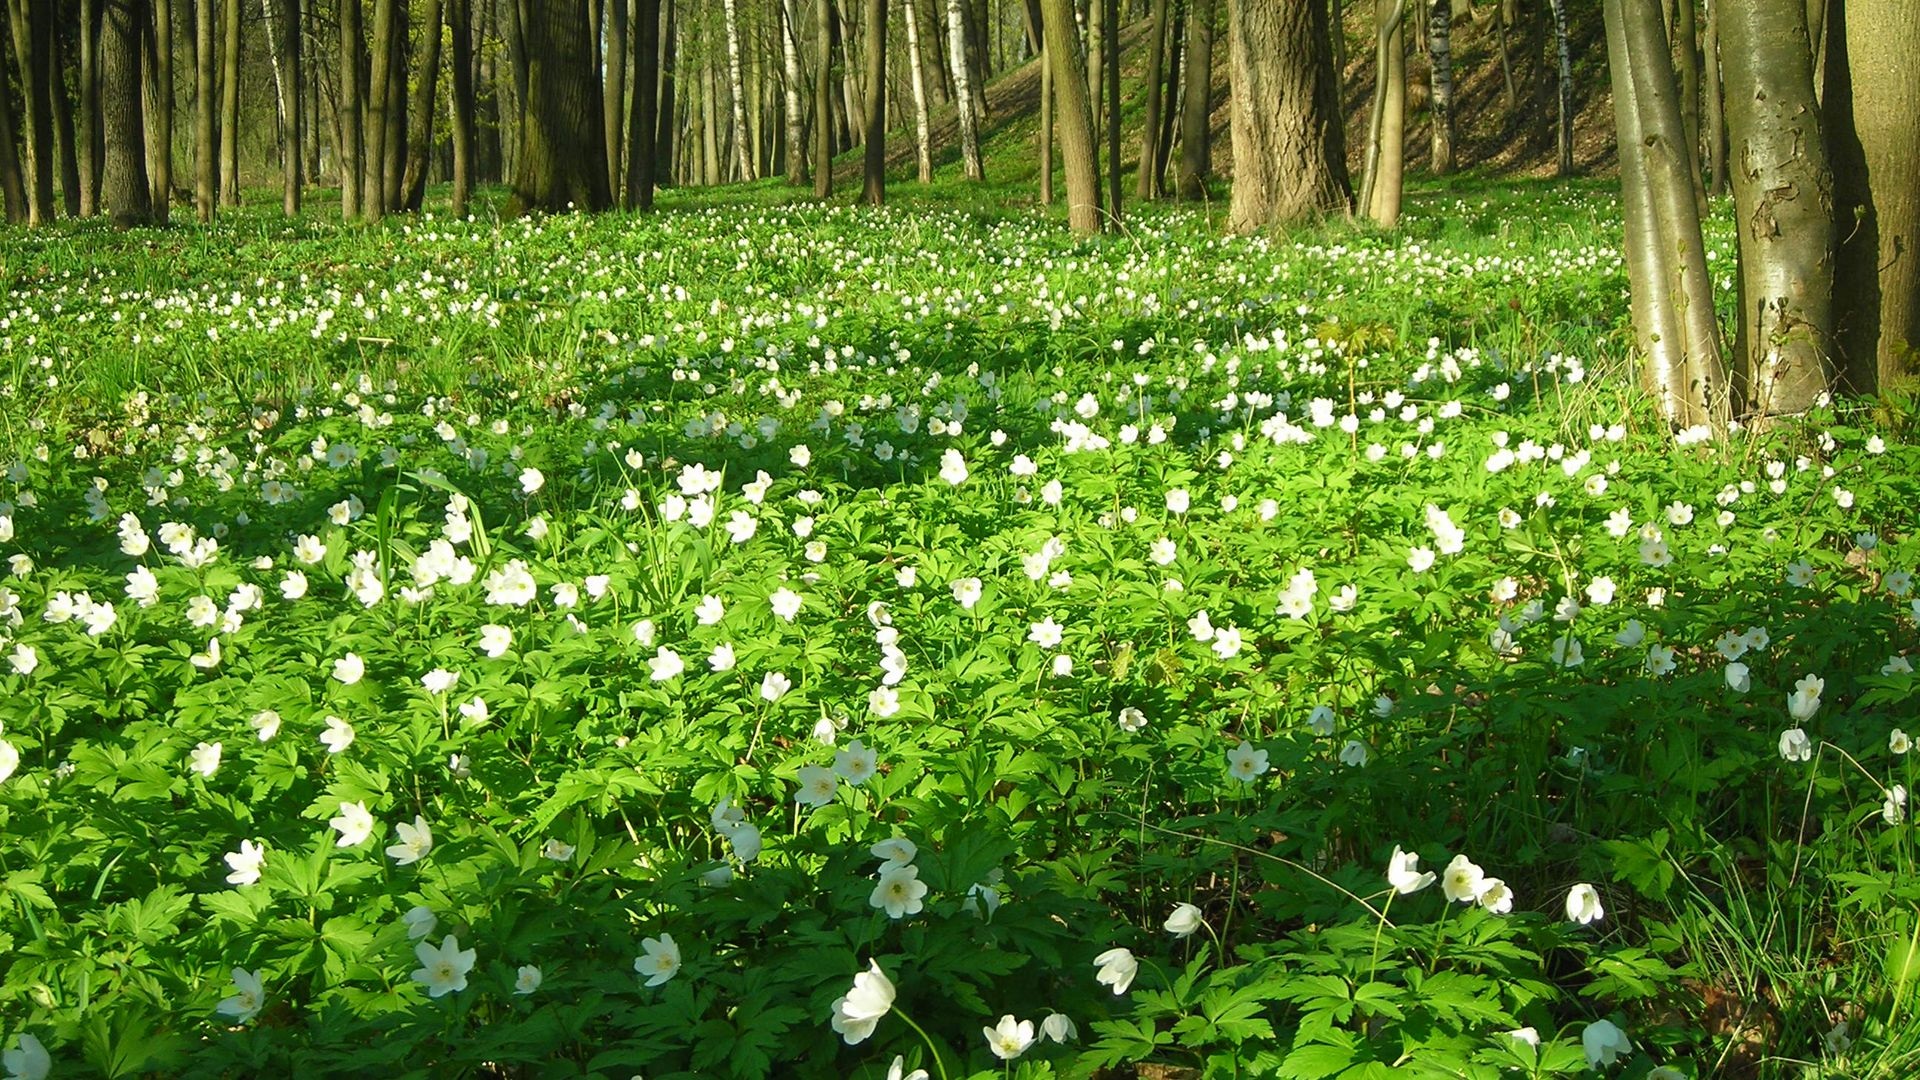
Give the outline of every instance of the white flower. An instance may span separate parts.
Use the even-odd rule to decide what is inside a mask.
[[[875,962],[870,960],[869,970],[855,974],[850,990],[832,1003],[831,1029],[842,1036],[846,1045],[856,1045],[870,1037],[878,1024],[890,1011],[896,995],[895,987]]]
[[[940,478],[950,485],[956,486],[964,482],[969,475],[965,461],[959,450],[950,448],[943,452],[939,474]]]
[[[1565,912],[1569,920],[1585,925],[1600,921],[1605,913],[1598,891],[1591,884],[1579,883],[1570,889],[1565,902]]]
[[[1151,543],[1149,551],[1149,559],[1157,565],[1164,567],[1171,565],[1177,558],[1177,547],[1174,541],[1162,536]]]
[[[407,930],[409,940],[419,941],[431,934],[437,925],[437,918],[430,908],[422,905],[415,905],[402,914],[401,919]]]
[[[1778,750],[1783,760],[1790,762],[1805,762],[1811,759],[1813,748],[1812,742],[1803,729],[1796,727],[1783,731],[1778,742]]]
[[[1482,869],[1463,854],[1458,854],[1450,862],[1440,876],[1443,893],[1448,901],[1470,903],[1478,900],[1486,887],[1487,880]]]
[[[1064,1044],[1078,1038],[1077,1028],[1071,1019],[1062,1013],[1054,1012],[1044,1018],[1040,1025],[1041,1036],[1060,1044]]]
[[[1888,788],[1883,802],[1882,815],[1884,821],[1890,825],[1899,825],[1904,821],[1905,807],[1909,796],[1903,785],[1896,784]]]
[[[877,768],[877,754],[856,737],[845,749],[836,751],[832,772],[851,786],[858,787],[873,775]]]
[[[1418,870],[1419,857],[1416,853],[1406,852],[1396,845],[1390,858],[1387,876],[1390,885],[1403,895],[1409,895],[1420,891],[1432,884],[1436,879],[1434,872],[1422,872]]]
[[[1408,552],[1407,561],[1410,568],[1416,574],[1424,573],[1433,566],[1436,556],[1433,550],[1424,546],[1415,546]]]
[[[227,882],[236,886],[256,883],[260,879],[265,853],[264,845],[252,840],[242,840],[239,851],[224,854],[223,858],[231,871],[226,878]]]
[[[222,751],[222,744],[218,742],[213,743],[199,742],[189,754],[189,768],[204,778],[210,778],[214,776],[220,764]]]
[[[1042,621],[1031,624],[1027,640],[1045,649],[1057,647],[1063,639],[1063,627],[1050,616]]]
[[[1033,1022],[1024,1020],[1017,1020],[1012,1014],[1002,1015],[996,1026],[982,1029],[991,1052],[1000,1060],[1011,1061],[1019,1057],[1031,1046],[1035,1039]]]
[[[442,694],[451,689],[458,679],[458,673],[441,668],[436,668],[422,676],[421,682],[424,689],[433,694]]]
[[[522,490],[525,495],[531,495],[541,489],[545,481],[544,475],[536,468],[528,467],[520,473],[518,479]]]
[[[1186,489],[1176,488],[1168,491],[1165,496],[1165,504],[1167,511],[1175,515],[1184,515],[1190,507],[1190,494]]]
[[[1895,728],[1890,733],[1888,743],[1890,752],[1896,756],[1907,754],[1911,749],[1912,741],[1909,735],[1901,729]]]
[[[1366,765],[1370,758],[1370,750],[1367,744],[1356,739],[1346,741],[1339,752],[1338,757],[1342,764],[1351,767],[1360,767]]]
[[[796,781],[798,788],[794,799],[800,806],[817,807],[826,805],[832,801],[837,789],[838,779],[832,769],[817,765],[805,765],[796,770]]]
[[[1162,927],[1169,933],[1182,938],[1189,936],[1204,925],[1204,921],[1201,909],[1190,903],[1183,902],[1176,905]]]
[[[1615,636],[1615,643],[1623,647],[1634,648],[1641,644],[1645,636],[1645,626],[1639,619],[1629,619]]]
[[[1513,895],[1511,890],[1501,878],[1485,878],[1481,885],[1481,891],[1477,899],[1482,908],[1493,914],[1505,914],[1511,911],[1513,902]]]
[[[437,998],[466,989],[467,975],[475,964],[476,950],[460,950],[456,935],[449,934],[437,949],[423,941],[416,945],[415,952],[422,966],[411,973],[412,979],[426,986],[431,997]]]
[[[363,678],[365,669],[364,661],[355,653],[350,652],[333,662],[333,678],[345,685],[352,685],[357,683]]]
[[[982,596],[982,581],[975,576],[954,581],[951,585],[951,591],[956,601],[965,610],[971,610]]]
[[[654,657],[647,661],[650,671],[652,681],[662,682],[677,678],[684,670],[684,661],[676,652],[664,646],[659,646]]]
[[[233,1018],[235,1023],[244,1024],[256,1016],[265,1003],[264,989],[259,975],[236,966],[231,973],[236,993],[220,1001],[216,1007],[216,1013]]]
[[[884,866],[869,900],[871,906],[885,911],[889,917],[896,920],[920,912],[924,906],[923,899],[928,891],[928,885],[918,880],[918,868],[911,865]]]
[[[42,1043],[33,1034],[23,1033],[18,1036],[17,1048],[0,1054],[0,1062],[8,1071],[10,1080],[45,1080],[51,1069],[51,1057]]]
[[[1587,1025],[1582,1034],[1581,1040],[1585,1054],[1591,1068],[1598,1070],[1612,1066],[1620,1058],[1632,1052],[1634,1048],[1633,1044],[1623,1031],[1610,1021],[1602,1019]]]
[[[318,738],[327,748],[330,754],[339,754],[351,745],[355,738],[355,731],[349,722],[337,716],[329,715],[325,717],[326,730]]]
[[[1243,647],[1242,634],[1238,627],[1230,626],[1216,630],[1211,646],[1212,651],[1223,661],[1233,658]]]
[[[1802,721],[1810,719],[1817,711],[1821,703],[1821,695],[1824,689],[1824,680],[1816,675],[1809,674],[1798,680],[1788,699],[1788,711],[1793,720]]]
[[[1738,661],[1727,664],[1724,673],[1725,681],[1728,688],[1737,693],[1747,693],[1751,686],[1751,675],[1749,666],[1744,663]]]
[[[643,938],[641,943],[643,955],[634,960],[635,973],[646,976],[644,986],[657,987],[672,979],[683,965],[680,949],[671,934],[663,932],[660,936]]]
[[[1144,713],[1138,708],[1129,706],[1123,708],[1116,714],[1115,722],[1122,730],[1131,733],[1137,733],[1145,728],[1148,721]]]
[[[769,602],[774,614],[785,622],[792,622],[802,608],[802,596],[783,586],[770,595]]]
[[[1255,749],[1249,741],[1242,739],[1235,748],[1228,752],[1227,757],[1229,774],[1235,779],[1251,784],[1255,778],[1269,769],[1269,754],[1265,749]]]
[[[375,823],[364,801],[340,803],[338,815],[329,820],[329,825],[340,834],[336,841],[336,847],[353,847],[365,842],[370,836]]]
[[[759,694],[762,699],[770,703],[776,702],[788,692],[792,686],[790,678],[783,673],[775,671],[766,673],[763,677],[759,690]]]
[[[1097,982],[1110,986],[1116,996],[1126,992],[1137,975],[1139,966],[1137,958],[1128,949],[1116,947],[1099,954],[1095,959]]]
[[[1596,606],[1604,606],[1611,603],[1617,590],[1612,578],[1603,576],[1595,578],[1589,582],[1586,588],[1586,593],[1590,602]]]
[[[1676,669],[1675,654],[1674,650],[1668,647],[1660,645],[1654,645],[1649,648],[1646,663],[1648,671],[1655,676],[1663,676],[1671,673]]]
[[[410,865],[424,858],[433,846],[433,837],[429,824],[423,816],[417,815],[412,824],[401,822],[395,826],[399,841],[385,849],[385,854],[394,859],[397,865]]]
[[[514,993],[518,995],[529,995],[537,991],[543,982],[543,974],[540,968],[534,965],[522,965],[517,969]]]

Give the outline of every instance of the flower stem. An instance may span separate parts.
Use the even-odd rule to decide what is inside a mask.
[[[902,1010],[894,1009],[894,1014],[899,1016],[910,1028],[918,1034],[928,1049],[941,1080],[949,1080],[949,1075],[944,1061],[935,1043],[925,1031]]]

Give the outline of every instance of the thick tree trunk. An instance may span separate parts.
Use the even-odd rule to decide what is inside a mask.
[[[9,0],[11,29],[24,105],[22,132],[25,138],[27,172],[30,184],[29,224],[35,226],[51,222],[55,214],[56,149],[54,143],[51,102],[51,9],[49,0]]]
[[[1624,27],[1617,0],[1611,0],[1606,12],[1611,86],[1615,117],[1622,200],[1624,252],[1629,274],[1630,304],[1637,345],[1643,358],[1642,383],[1655,395],[1663,415],[1671,422],[1683,416],[1688,398],[1685,345],[1670,292],[1670,281],[1663,261],[1659,224],[1653,209],[1645,155],[1637,151],[1644,143],[1640,117],[1641,110],[1627,66]]]
[[[441,30],[444,12],[444,0],[427,0],[422,10],[424,16],[422,41],[408,121],[407,149],[400,206],[409,212],[418,213],[423,205],[434,140],[434,127],[441,60]]]
[[[984,181],[984,162],[980,145],[979,131],[982,119],[977,109],[978,101],[974,88],[974,74],[968,61],[966,44],[967,38],[962,0],[945,0],[948,40],[948,63],[954,83],[954,97],[957,109],[963,169],[967,178],[974,181]]]
[[[808,182],[805,111],[800,56],[800,30],[798,0],[779,0],[780,33],[782,50],[784,103],[786,112],[786,173],[788,184],[804,187]]]
[[[910,67],[910,84],[915,121],[917,178],[921,184],[931,183],[933,171],[928,103],[922,54],[917,0],[905,0],[903,7],[906,42]]]
[[[1211,174],[1210,133],[1213,28],[1216,0],[1192,0],[1188,26],[1186,80],[1182,91],[1180,137],[1180,161],[1177,176],[1177,192],[1180,199],[1189,201],[1204,200],[1207,196],[1206,184]]]
[[[411,0],[396,0],[387,69],[388,85],[380,189],[387,213],[398,212],[404,208],[404,176],[407,158],[407,142],[409,102],[407,96]]]
[[[833,183],[832,172],[833,142],[833,17],[830,0],[815,0],[815,28],[820,51],[819,64],[815,74],[814,191],[816,198],[825,199],[831,195]]]
[[[4,63],[0,63],[0,196],[4,197],[6,221],[11,224],[23,224],[28,218],[28,199],[25,180],[15,141],[15,114],[10,88],[4,74]]]
[[[471,0],[447,0],[447,22],[452,54],[450,58],[452,69],[450,104],[453,166],[452,177],[451,214],[455,220],[466,218],[473,184],[476,151],[474,133],[476,108],[474,86]]]
[[[1739,249],[1739,313],[1737,317],[1735,383],[1743,411],[1762,415],[1805,412],[1832,384],[1834,238],[1833,177],[1827,164],[1814,87],[1805,8],[1799,0],[1723,4],[1718,13],[1734,164],[1732,175]]]
[[[1056,115],[1067,188],[1068,218],[1071,229],[1078,234],[1090,235],[1101,231],[1102,219],[1092,113],[1087,95],[1088,81],[1080,63],[1078,38],[1071,0],[1042,0],[1045,39],[1053,74]]]
[[[864,132],[863,201],[879,207],[885,200],[885,151],[887,84],[886,62],[887,46],[887,0],[866,0],[866,104]]]
[[[722,172],[721,138],[717,113],[718,81],[709,49],[709,54],[702,62],[696,88],[699,106],[701,145],[701,183],[708,185],[718,184],[724,180]]]
[[[633,18],[634,81],[628,126],[631,140],[626,162],[626,205],[643,212],[652,209],[657,166],[654,133],[658,125],[660,58],[660,0],[636,0]]]
[[[1707,209],[1700,144],[1701,113],[1700,94],[1700,63],[1696,0],[1676,0],[1673,39],[1674,61],[1678,81],[1681,112],[1691,170],[1695,183],[1698,208],[1704,219]]]
[[[672,174],[675,146],[674,136],[677,122],[676,95],[678,21],[675,0],[664,0],[665,11],[660,49],[659,108],[659,125],[655,142],[654,175],[656,185],[664,184]]]
[[[81,173],[80,215],[84,217],[93,217],[99,211],[98,194],[102,157],[100,134],[97,51],[100,26],[100,0],[80,0],[79,17],[77,142]]]
[[[1230,228],[1237,232],[1252,232],[1326,214],[1350,212],[1352,196],[1346,168],[1338,82],[1331,63],[1327,0],[1275,3],[1264,0],[1229,0],[1230,119],[1235,171]]]
[[[221,120],[221,136],[218,143],[221,157],[221,202],[228,206],[240,206],[241,192],[239,176],[241,39],[241,0],[225,0],[223,15]],[[214,0],[201,0],[210,4]]]
[[[1396,227],[1401,207],[1404,177],[1406,82],[1405,58],[1406,46],[1405,26],[1408,0],[1376,0],[1375,92],[1361,201],[1369,218],[1383,228]]]
[[[525,42],[528,59],[528,103],[510,213],[517,215],[533,212],[596,211],[608,209],[612,201],[607,182],[599,82],[592,74],[593,37],[585,0],[531,0]]]
[[[1839,245],[1835,270],[1836,326],[1847,386],[1858,392],[1882,391],[1904,376],[1920,373],[1920,224],[1920,24],[1905,0],[1846,0],[1835,5],[1825,27],[1826,48],[1824,114],[1835,179]]]
[[[343,220],[356,220],[362,211],[360,198],[364,140],[361,89],[361,59],[363,40],[360,16],[361,0],[339,0],[338,17],[340,44],[338,52],[340,95],[335,111],[342,131],[342,145],[340,159],[340,190]],[[215,0],[199,0],[202,5],[211,5]]]
[[[1158,198],[1162,193],[1157,169],[1162,150],[1160,143],[1160,123],[1162,112],[1162,81],[1165,70],[1167,33],[1171,0],[1154,0],[1146,71],[1147,95],[1141,124],[1142,140],[1136,175],[1136,196],[1143,200]]]
[[[748,132],[745,85],[743,79],[736,0],[723,0],[723,18],[726,43],[728,82],[730,93],[731,120],[734,144],[733,178],[751,180],[756,178],[756,165],[753,144]]]
[[[143,28],[143,121],[147,143],[147,160],[154,224],[163,225],[169,222],[171,197],[172,104],[171,56],[172,20],[169,0],[149,0],[150,20]]]
[[[630,53],[627,46],[629,0],[605,0],[606,58],[604,69],[603,114],[603,140],[606,144],[610,192],[615,194],[617,202],[623,202],[625,169],[624,164],[626,141],[623,130],[628,111],[626,75]]]
[[[105,150],[101,195],[102,205],[118,229],[144,225],[152,220],[151,190],[146,169],[146,150],[141,111],[141,29],[150,16],[147,0],[101,0],[103,13],[100,59],[102,125]]]
[[[363,220],[373,223],[381,220],[386,211],[386,157],[389,147],[388,131],[392,86],[391,70],[394,46],[395,0],[375,0],[372,15],[363,167],[361,179],[361,208]]]
[[[1430,121],[1431,131],[1430,169],[1436,175],[1448,175],[1455,167],[1453,143],[1453,78],[1451,44],[1451,24],[1452,0],[1432,0],[1428,37],[1431,89]]]

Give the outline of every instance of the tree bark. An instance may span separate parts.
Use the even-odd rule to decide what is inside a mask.
[[[922,184],[931,184],[933,171],[928,103],[922,54],[917,0],[904,0],[903,9],[906,42],[910,68],[910,84],[915,122],[917,179]]]
[[[84,217],[94,217],[99,211],[98,192],[103,154],[100,145],[98,46],[100,27],[100,0],[81,0],[79,18],[77,139],[81,173],[80,215]]]
[[[748,131],[745,85],[743,81],[739,31],[736,0],[723,0],[723,19],[726,44],[728,80],[734,148],[733,177],[737,179],[752,180],[757,178],[755,157]]]
[[[216,66],[217,58],[216,35],[217,9],[215,0],[197,0],[195,14],[195,90],[194,105],[195,197],[198,220],[205,225],[215,220],[217,200],[217,148],[215,130]]]
[[[525,43],[528,60],[528,103],[510,213],[515,216],[532,212],[597,211],[609,208],[612,200],[607,183],[599,82],[592,74],[593,38],[585,0],[531,0]]]
[[[1042,0],[1045,40],[1052,65],[1057,126],[1065,170],[1069,226],[1076,233],[1087,236],[1101,231],[1102,220],[1092,112],[1087,97],[1087,78],[1080,61],[1078,37],[1071,0]]]
[[[866,0],[866,104],[864,132],[863,201],[879,207],[885,200],[885,151],[887,83],[886,63],[887,45],[887,0]]]
[[[1566,0],[1551,0],[1555,44],[1557,60],[1557,108],[1556,141],[1558,176],[1572,176],[1575,167],[1573,151],[1573,128],[1574,122],[1573,83],[1567,14],[1565,7]]]
[[[1375,93],[1361,200],[1370,219],[1383,228],[1396,227],[1400,212],[1404,178],[1406,81],[1405,62],[1406,47],[1405,26],[1408,0],[1376,0]]]
[[[59,168],[64,211],[70,217],[80,217],[82,188],[81,173],[77,156],[73,108],[64,87],[64,78],[56,77],[51,98],[54,132]],[[66,70],[72,67],[64,37],[57,24],[50,39],[53,52],[51,61],[57,70]]]
[[[1253,232],[1326,214],[1350,212],[1352,195],[1346,168],[1338,82],[1331,63],[1327,0],[1304,0],[1298,3],[1269,0],[1229,0],[1230,119],[1235,171],[1230,226],[1236,232]]]
[[[1920,371],[1920,229],[1920,25],[1904,0],[1846,0],[1835,4],[1825,27],[1826,62],[1823,107],[1835,181],[1839,244],[1835,269],[1836,327],[1847,387],[1858,392],[1880,391]]]
[[[1673,39],[1673,45],[1682,119],[1691,172],[1694,178],[1698,208],[1704,219],[1708,209],[1703,178],[1703,166],[1700,148],[1701,109],[1700,98],[1700,63],[1696,0],[1676,0]]]
[[[654,133],[660,122],[657,115],[660,67],[660,0],[636,0],[633,18],[634,80],[628,127],[631,141],[626,160],[626,205],[643,212],[652,209],[657,161]]]
[[[451,216],[457,221],[468,216],[473,181],[476,150],[474,134],[476,107],[474,85],[471,0],[447,0],[447,21],[452,53],[451,57],[452,73],[450,103],[453,166],[452,175]]]
[[[1805,7],[1800,0],[1754,0],[1723,5],[1718,13],[1734,164],[1732,175],[1739,253],[1739,301],[1735,347],[1735,384],[1743,411],[1762,415],[1804,412],[1832,385],[1831,353],[1834,258],[1833,177],[1828,167],[1815,95]]]
[[[10,224],[23,224],[28,218],[28,199],[25,180],[15,141],[15,114],[8,82],[4,75],[4,63],[0,63],[0,195],[5,199],[5,220]]]
[[[1041,73],[1040,105],[1038,122],[1039,200],[1042,205],[1051,205],[1054,197],[1054,148],[1055,132],[1054,117],[1056,94],[1050,48],[1043,37],[1040,53]]]
[[[800,26],[797,0],[779,0],[780,33],[782,50],[784,103],[786,112],[786,172],[788,184],[804,187],[809,181],[806,147],[806,132],[800,54]]]
[[[103,17],[100,56],[102,126],[105,149],[101,194],[102,205],[118,229],[148,224],[152,219],[151,191],[146,168],[146,150],[141,111],[141,28],[150,16],[146,0],[102,0]]]
[[[398,212],[404,208],[404,176],[406,164],[409,102],[407,94],[411,5],[410,0],[395,0],[387,67],[388,82],[380,190],[386,213]]]
[[[10,0],[12,37],[24,103],[22,133],[25,137],[26,161],[30,194],[28,224],[36,226],[52,222],[55,212],[56,149],[54,144],[51,99],[51,12],[48,0]]]
[[[340,95],[335,111],[342,131],[340,170],[340,193],[343,220],[356,220],[361,214],[360,199],[364,133],[362,124],[361,65],[363,38],[360,16],[361,0],[339,0],[338,17],[340,44],[338,52]],[[215,0],[198,0],[204,6],[211,6]]]
[[[945,0],[948,37],[948,61],[954,84],[954,98],[957,110],[963,169],[968,180],[984,181],[984,164],[979,135],[981,117],[977,109],[978,99],[975,94],[973,73],[969,64],[966,45],[967,37],[962,0]]]
[[[441,61],[441,47],[444,0],[426,0],[419,63],[408,120],[407,148],[400,206],[409,212],[418,213],[423,205],[434,141],[434,128]]]
[[[606,50],[603,101],[603,139],[606,145],[610,191],[614,193],[618,202],[624,202],[624,161],[626,142],[623,129],[628,112],[626,75],[630,53],[627,46],[629,0],[605,0]]]
[[[221,136],[219,143],[221,162],[221,202],[227,206],[240,206],[241,198],[238,161],[239,157],[241,45],[241,0],[224,0],[223,20],[221,119]],[[209,4],[215,0],[201,0]]]
[[[1162,81],[1165,70],[1167,33],[1171,0],[1153,0],[1147,68],[1145,74],[1147,94],[1141,125],[1142,140],[1136,175],[1135,193],[1137,198],[1144,200],[1157,198],[1162,194],[1157,166],[1162,152],[1159,135],[1162,106]]]
[[[172,112],[171,44],[172,25],[170,0],[149,0],[150,21],[143,26],[143,122],[147,139],[148,169],[154,224],[167,225],[170,215],[171,192]]]
[[[280,150],[283,185],[283,212],[290,217],[298,215],[302,191],[301,108],[299,89],[301,80],[299,35],[297,21],[297,4],[291,0],[261,0],[262,15],[266,23],[270,57],[276,89],[276,112],[279,120]]]
[[[1432,0],[1428,36],[1431,88],[1430,124],[1431,132],[1430,169],[1436,175],[1448,175],[1455,167],[1453,143],[1453,78],[1451,44],[1451,22],[1452,0]]]
[[[664,0],[665,10],[660,50],[659,107],[659,120],[655,146],[654,175],[656,185],[665,183],[672,173],[675,149],[677,50],[678,24],[675,0]],[[651,207],[651,194],[647,203]]]
[[[386,211],[386,157],[389,147],[388,128],[392,86],[391,76],[395,14],[395,0],[375,0],[372,11],[371,40],[361,186],[361,208],[363,220],[373,223],[381,220]]]
[[[1085,0],[1085,60],[1087,68],[1088,92],[1091,103],[1094,128],[1097,136],[1104,131],[1105,109],[1105,71],[1106,51],[1104,47],[1106,23],[1106,3],[1102,0]]]
[[[1725,194],[1728,184],[1723,98],[1723,83],[1719,58],[1719,39],[1715,11],[1721,0],[1706,0],[1703,88],[1703,133],[1705,156],[1702,168],[1707,194],[1714,197]]]
[[[830,0],[815,0],[815,27],[820,53],[815,82],[814,194],[816,198],[825,199],[831,195],[833,183],[832,172],[833,142],[833,18]]]
[[[1213,27],[1216,0],[1192,0],[1188,24],[1186,81],[1182,91],[1180,138],[1180,162],[1177,177],[1177,192],[1180,200],[1195,201],[1207,198],[1206,184],[1211,174],[1210,137]]]

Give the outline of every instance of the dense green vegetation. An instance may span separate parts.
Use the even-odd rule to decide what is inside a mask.
[[[391,221],[376,229],[234,212],[209,229],[119,233],[93,221],[10,235],[0,255],[0,555],[0,1024],[14,1074],[52,1074],[786,1076],[1124,1075],[1139,1062],[1221,1076],[1910,1075],[1920,1067],[1920,899],[1910,818],[1920,460],[1901,404],[1844,404],[1719,440],[1665,430],[1632,377],[1616,204],[1605,187],[1458,182],[1414,190],[1403,230],[1227,239],[1198,212],[1142,206],[1115,235],[1078,241],[1056,221],[933,196],[877,211],[685,196],[651,217]]]

